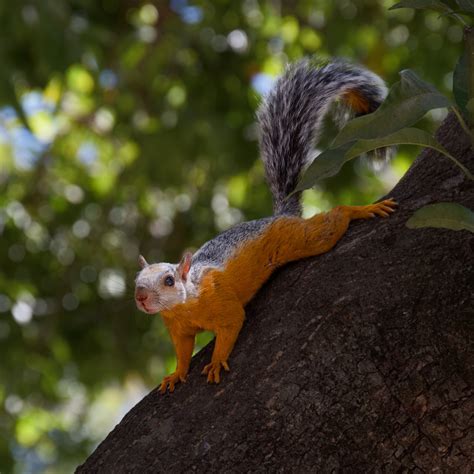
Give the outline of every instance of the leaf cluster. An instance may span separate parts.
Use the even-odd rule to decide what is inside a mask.
[[[399,145],[415,145],[433,149],[451,160],[456,166],[460,168],[469,180],[474,180],[474,174],[437,142],[436,138],[429,132],[411,127],[432,109],[447,108],[454,113],[474,146],[474,59],[471,65],[470,58],[474,58],[474,32],[459,15],[474,17],[474,2],[467,0],[457,2],[462,11],[458,12],[443,2],[427,0],[406,0],[396,4],[390,9],[406,8],[431,9],[452,17],[466,25],[465,36],[465,48],[458,61],[453,74],[453,89],[454,103],[430,84],[422,80],[411,70],[400,71],[400,80],[392,86],[385,100],[375,112],[354,119],[347,123],[337,135],[329,147],[314,160],[302,177],[297,187],[297,192],[310,188],[318,181],[337,174],[345,163],[357,157],[372,151]],[[446,204],[429,208],[429,212],[425,212],[424,208],[417,212],[409,222],[412,227],[430,226],[430,222],[438,228],[442,222],[448,228],[456,230],[464,228],[465,216],[472,212],[464,207],[464,213],[460,213],[458,204]]]

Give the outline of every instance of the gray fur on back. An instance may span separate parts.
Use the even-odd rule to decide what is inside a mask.
[[[194,255],[192,261],[192,266],[208,266],[221,267],[232,254],[240,243],[244,242],[259,235],[268,224],[275,220],[274,216],[241,223],[225,231],[203,245]]]
[[[332,103],[343,94],[354,89],[367,100],[370,112],[374,111],[386,97],[386,88],[382,80],[375,74],[365,69],[340,60],[318,67],[312,64],[310,60],[305,59],[287,67],[286,71],[278,80],[259,108],[257,115],[260,127],[260,149],[267,179],[274,198],[274,214],[301,215],[300,192],[287,199],[288,195],[295,190],[302,170],[312,158],[322,125],[322,121]]]

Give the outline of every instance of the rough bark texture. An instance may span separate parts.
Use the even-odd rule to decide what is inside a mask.
[[[162,396],[155,390],[136,405],[76,472],[82,473],[155,472],[445,472],[468,473],[474,470],[473,387],[473,277],[474,235],[468,232],[437,229],[410,230],[404,225],[410,214],[427,203],[453,200],[474,209],[474,185],[447,159],[431,151],[424,151],[391,194],[400,202],[400,209],[391,219],[356,222],[334,250],[322,256],[294,263],[277,272],[248,306],[246,323],[230,360],[231,371],[218,386],[208,386],[199,371],[212,355],[210,345],[194,357],[187,384],[178,386],[174,394]],[[438,133],[439,140],[474,172],[474,157],[468,141],[452,117],[448,117]]]

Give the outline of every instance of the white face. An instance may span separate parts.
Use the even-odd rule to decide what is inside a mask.
[[[135,282],[135,300],[138,309],[149,314],[155,314],[162,310],[168,310],[177,305],[185,302],[187,294],[185,286],[187,273],[188,273],[191,259],[191,255],[186,255],[183,260],[179,265],[166,263],[147,264],[144,258],[140,256],[140,263],[142,269],[137,276]]]
[[[149,314],[154,314],[164,309],[170,309],[177,304],[184,302],[186,294],[184,286],[176,270],[177,265],[162,263],[148,265],[142,269],[136,278],[135,287],[135,299],[138,309]]]

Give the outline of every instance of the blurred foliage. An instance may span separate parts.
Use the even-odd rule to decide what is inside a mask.
[[[460,51],[463,30],[434,12],[420,14],[411,10],[387,11],[393,2],[372,0],[230,1],[219,0],[142,2],[134,0],[22,0],[0,3],[0,331],[0,472],[70,472],[133,404],[173,368],[171,345],[159,317],[148,317],[134,309],[133,284],[139,250],[149,260],[176,261],[185,248],[195,248],[233,223],[270,214],[271,200],[258,159],[255,112],[260,97],[287,61],[316,53],[322,57],[345,56],[367,65],[391,83],[398,79],[398,70],[409,67],[447,93],[453,80],[450,75]],[[338,203],[369,202],[386,192],[408,167],[415,151],[401,149],[392,166],[376,177],[361,159],[345,166],[340,174],[305,194],[306,213],[310,214]],[[433,129],[442,117],[432,114],[425,123]]]

